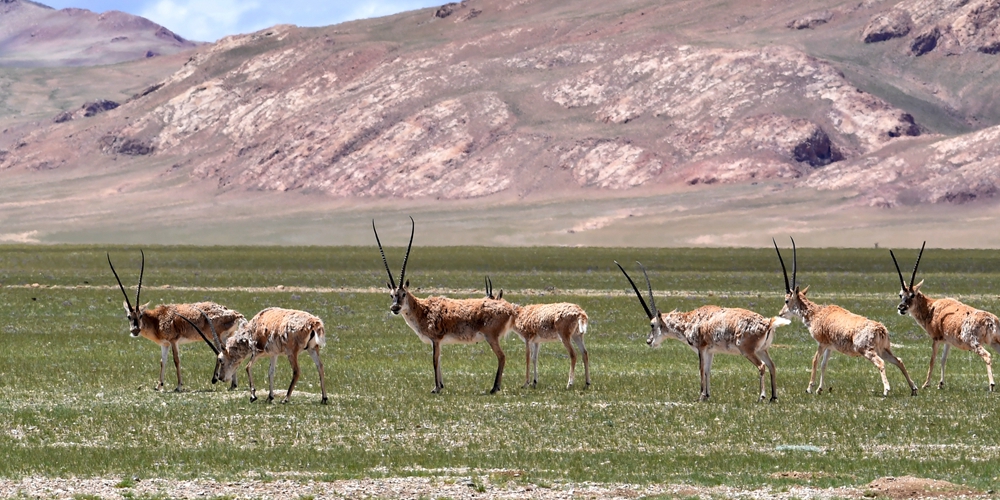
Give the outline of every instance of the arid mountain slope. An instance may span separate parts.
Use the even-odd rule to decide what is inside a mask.
[[[26,0],[0,0],[0,66],[79,66],[113,64],[140,58],[170,54],[189,49],[197,45],[144,18],[117,11],[111,11],[99,14],[83,9],[66,9],[56,10],[39,3]]]
[[[710,198],[720,184],[760,185],[755,198],[770,192],[838,192],[841,206],[899,207],[915,204],[961,204],[994,197],[1000,178],[994,137],[1000,129],[999,56],[992,49],[996,11],[990,1],[932,2],[922,0],[705,2],[636,0],[627,2],[522,0],[471,0],[458,4],[318,29],[281,26],[198,48],[169,78],[155,81],[116,108],[92,116],[53,121],[0,136],[0,179],[106,179],[109,163],[128,176],[115,181],[98,203],[113,203],[114,197],[187,198],[193,196],[254,198],[264,193],[292,193],[350,204],[360,200],[486,200],[491,203],[559,197],[573,199],[638,197],[695,190]],[[936,47],[912,50],[922,33],[939,31]]]

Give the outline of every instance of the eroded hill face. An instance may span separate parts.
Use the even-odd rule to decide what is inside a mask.
[[[29,0],[1,0],[0,5],[0,66],[33,67],[107,65],[141,58],[172,54],[190,49],[197,44],[186,40],[167,29],[146,19],[119,11],[96,13],[83,9],[70,8],[57,10]]]
[[[279,26],[253,34],[230,37],[197,49],[171,77],[155,81],[116,108],[92,116],[43,125],[0,143],[0,171],[86,177],[110,162],[134,174],[113,191],[122,194],[172,190],[215,194],[298,193],[338,200],[457,200],[555,196],[572,197],[641,196],[722,185],[767,183],[777,190],[840,191],[846,205],[885,207],[918,204],[962,204],[996,196],[1000,102],[995,81],[1000,55],[995,53],[996,2],[863,1],[718,3],[689,1],[616,3],[582,0],[569,4],[539,0],[471,0],[459,4],[320,29]],[[913,50],[922,35],[939,31],[934,48]]]

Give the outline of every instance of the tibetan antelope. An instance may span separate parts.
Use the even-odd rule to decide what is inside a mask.
[[[274,374],[278,355],[288,357],[292,370],[292,379],[282,403],[287,403],[300,376],[298,356],[301,351],[308,351],[318,370],[322,396],[321,403],[326,404],[328,399],[325,387],[324,369],[318,352],[326,343],[324,326],[321,319],[307,312],[271,307],[261,311],[223,344],[213,345],[199,328],[199,334],[216,354],[218,360],[212,382],[234,380],[236,371],[244,359],[251,358],[246,366],[251,395],[250,401],[255,402],[257,398],[251,370],[258,356],[266,356],[270,358],[268,377],[269,390],[268,403],[274,400]]]
[[[444,297],[417,298],[409,291],[409,282],[405,278],[406,265],[412,245],[415,225],[411,216],[411,236],[403,262],[398,284],[394,280],[388,265],[373,222],[373,230],[389,279],[388,286],[392,300],[390,311],[395,315],[402,315],[406,323],[422,341],[432,345],[435,386],[432,393],[438,393],[444,388],[440,362],[442,344],[459,343],[471,344],[486,340],[497,357],[498,365],[491,394],[499,392],[506,359],[499,342],[510,329],[514,318],[514,307],[506,300],[474,299],[451,299]]]
[[[995,385],[991,364],[991,355],[983,346],[989,345],[1000,354],[1000,321],[996,315],[969,306],[952,298],[932,299],[920,291],[923,281],[913,284],[924,248],[924,242],[914,266],[909,285],[904,280],[895,257],[890,249],[890,254],[897,270],[901,285],[900,297],[901,301],[897,308],[900,315],[910,315],[928,334],[932,340],[932,350],[929,369],[923,388],[929,387],[935,359],[940,344],[944,343],[941,359],[941,378],[938,385],[939,389],[943,388],[946,362],[951,345],[960,349],[974,352],[980,356],[986,364],[990,393],[994,390]]]
[[[586,387],[591,385],[589,370],[589,356],[584,343],[584,335],[587,329],[588,317],[586,313],[579,305],[570,303],[555,303],[553,304],[538,304],[522,306],[513,303],[516,315],[511,329],[526,343],[526,378],[523,387],[537,387],[537,363],[540,344],[544,342],[561,341],[568,351],[571,363],[567,389],[573,386],[577,356],[573,344],[580,350],[584,362]],[[503,290],[494,298],[491,280],[487,279],[487,298],[498,300],[502,300]]]
[[[797,283],[797,258],[794,240],[792,238],[793,254],[793,273],[790,285],[786,269],[776,243],[772,238],[783,272],[786,293],[784,305],[778,315],[789,320],[793,316],[798,317],[804,324],[812,336],[818,343],[818,348],[812,363],[812,369],[807,393],[811,393],[814,385],[817,366],[820,362],[820,376],[817,394],[822,392],[826,367],[832,350],[854,357],[862,356],[874,364],[879,370],[883,384],[883,396],[887,396],[890,390],[890,386],[886,376],[884,361],[889,361],[900,369],[911,389],[911,395],[917,395],[917,387],[910,377],[902,361],[891,353],[888,329],[883,324],[850,312],[838,305],[822,305],[814,303],[806,298],[809,287],[800,290]]]
[[[130,327],[130,336],[135,337],[144,337],[161,346],[161,354],[159,382],[155,390],[162,390],[164,386],[165,371],[168,351],[172,353],[177,375],[177,386],[175,391],[183,391],[178,345],[200,341],[199,333],[181,319],[194,320],[198,327],[205,328],[210,327],[217,335],[216,342],[223,342],[247,322],[245,317],[238,312],[212,302],[201,302],[190,304],[166,304],[150,309],[147,304],[140,305],[140,295],[144,270],[144,254],[141,250],[142,264],[133,307],[108,254],[108,261],[125,299],[123,304]],[[230,389],[235,388],[237,381],[233,377]]]
[[[757,313],[739,308],[723,308],[712,305],[706,305],[689,312],[674,311],[664,314],[657,309],[650,281],[644,267],[638,263],[646,278],[651,308],[647,305],[634,282],[621,265],[615,262],[628,280],[650,320],[651,331],[647,339],[647,345],[658,348],[665,338],[669,336],[686,343],[698,353],[701,379],[701,402],[710,398],[710,372],[714,354],[719,353],[742,355],[758,369],[760,383],[759,401],[765,400],[765,373],[770,372],[771,402],[777,401],[775,366],[769,355],[768,350],[773,341],[776,328],[790,324],[789,320],[780,317],[766,318]]]

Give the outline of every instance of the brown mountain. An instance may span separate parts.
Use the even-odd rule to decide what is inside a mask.
[[[814,244],[862,244],[931,230],[955,236],[947,244],[975,247],[1000,243],[953,220],[968,213],[995,218],[1000,130],[998,0],[815,1],[629,1],[471,0],[394,16],[316,29],[282,26],[197,48],[164,78],[122,82],[113,92],[133,95],[118,107],[86,117],[85,108],[31,125],[15,120],[0,140],[0,177],[23,187],[6,199],[22,235],[37,227],[42,239],[113,239],[116,223],[135,224],[136,241],[229,241],[198,229],[279,242],[368,242],[364,221],[370,213],[421,211],[443,243],[766,244],[769,232],[814,232]],[[37,205],[73,214],[75,225],[32,212]],[[140,226],[139,207],[168,227],[160,232]],[[329,229],[315,230],[327,216],[338,220]],[[650,233],[648,223],[655,223],[665,233]],[[310,236],[284,238],[298,230]],[[135,74],[154,73],[147,64]]]
[[[195,47],[195,43],[186,40],[167,29],[144,18],[117,11],[111,11],[99,14],[88,10],[71,8],[56,10],[42,4],[26,0],[0,0],[0,66],[79,66],[113,64],[145,57],[172,54]]]

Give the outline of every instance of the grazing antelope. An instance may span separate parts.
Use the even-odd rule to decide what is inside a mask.
[[[326,404],[328,399],[325,387],[324,369],[318,351],[326,345],[324,324],[321,319],[307,312],[271,307],[261,311],[223,344],[215,345],[198,329],[201,337],[217,355],[218,362],[213,377],[213,383],[235,379],[236,370],[244,359],[251,358],[245,367],[249,382],[252,402],[257,400],[251,369],[257,358],[262,355],[270,358],[268,377],[269,388],[268,403],[274,400],[274,376],[277,356],[288,356],[293,375],[291,382],[282,403],[287,403],[300,376],[298,356],[301,351],[308,351],[318,370],[322,396],[321,403]]]
[[[444,387],[440,364],[441,348],[443,344],[458,343],[470,344],[486,340],[499,361],[491,394],[499,392],[506,359],[499,342],[510,329],[514,319],[514,307],[506,300],[474,299],[451,299],[444,297],[417,298],[409,290],[409,282],[405,278],[405,268],[412,245],[415,225],[411,216],[411,237],[403,262],[398,285],[394,280],[388,265],[373,222],[373,230],[389,279],[388,286],[392,300],[390,311],[395,315],[402,315],[407,324],[422,341],[432,345],[435,386],[431,393],[439,393]]]
[[[790,324],[789,320],[780,317],[766,318],[757,313],[742,308],[723,308],[712,305],[706,305],[689,312],[674,311],[664,314],[657,309],[650,281],[644,267],[639,263],[647,282],[651,308],[647,305],[634,282],[621,265],[615,262],[628,280],[650,320],[651,331],[646,342],[651,347],[659,347],[668,335],[686,343],[698,353],[701,379],[701,402],[710,398],[710,372],[714,354],[719,353],[743,355],[759,370],[760,384],[759,401],[765,400],[765,372],[770,372],[771,402],[777,401],[775,367],[769,355],[768,350],[773,341],[776,328]]]
[[[1000,321],[996,315],[969,306],[952,298],[932,299],[920,291],[923,281],[913,284],[924,248],[924,242],[914,266],[909,285],[904,280],[895,257],[891,250],[889,250],[901,282],[900,302],[897,308],[900,315],[910,315],[932,338],[932,351],[929,368],[923,388],[929,387],[935,359],[940,344],[944,343],[941,359],[941,378],[938,385],[939,389],[943,388],[946,362],[951,345],[960,349],[974,352],[980,356],[986,364],[990,393],[994,390],[995,385],[991,364],[991,355],[983,346],[989,345],[1000,354]]]
[[[218,331],[216,342],[223,342],[246,322],[245,317],[240,313],[213,302],[200,302],[192,304],[166,304],[150,309],[147,304],[140,305],[140,295],[144,270],[144,254],[141,250],[142,265],[133,308],[108,254],[108,261],[125,299],[123,304],[130,327],[130,336],[135,337],[144,337],[161,346],[161,356],[159,380],[156,390],[162,390],[164,386],[165,370],[168,351],[172,353],[178,381],[175,391],[183,391],[178,345],[200,341],[199,333],[182,320],[194,318],[198,327],[205,328],[210,325],[214,333]],[[237,381],[233,377],[230,389],[236,388]]]
[[[589,370],[589,356],[584,343],[584,335],[587,329],[588,317],[586,313],[579,305],[570,303],[522,305],[513,304],[516,314],[512,329],[526,344],[526,378],[523,387],[537,387],[537,363],[539,348],[542,342],[561,341],[569,353],[571,364],[567,390],[573,385],[577,356],[573,344],[581,351],[585,369],[586,388],[591,385]],[[491,299],[502,300],[503,290],[494,298],[491,280],[487,279],[487,297]]]
[[[838,305],[819,305],[805,298],[809,287],[800,290],[797,283],[797,258],[794,240],[792,238],[793,254],[793,274],[790,286],[786,269],[775,241],[772,238],[783,272],[786,292],[784,305],[778,315],[789,320],[792,316],[799,317],[819,345],[813,360],[811,374],[806,393],[811,393],[814,385],[817,364],[821,362],[819,383],[817,393],[822,393],[826,366],[832,350],[851,356],[863,356],[874,364],[879,370],[883,384],[883,396],[887,396],[890,390],[890,386],[886,376],[884,361],[889,361],[900,369],[911,389],[911,395],[917,395],[917,387],[910,377],[902,361],[891,353],[888,330],[883,324],[850,312]]]

